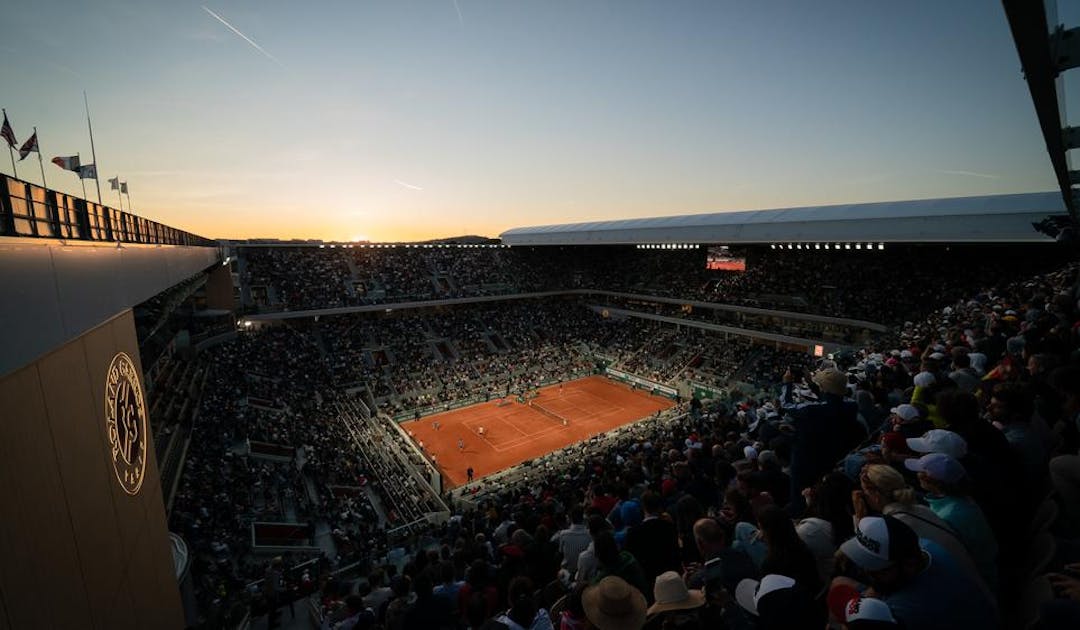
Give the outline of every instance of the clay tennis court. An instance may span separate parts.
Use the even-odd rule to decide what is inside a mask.
[[[530,406],[515,401],[500,407],[495,400],[403,423],[402,427],[413,434],[413,441],[423,442],[425,453],[435,456],[438,467],[442,470],[446,487],[457,486],[467,482],[466,469],[471,466],[477,479],[617,427],[627,424],[675,405],[673,400],[628,387],[599,375],[543,388]],[[477,430],[482,426],[486,434],[481,438]],[[458,439],[463,440],[464,448],[459,450]],[[433,422],[439,422],[439,430],[434,429]]]

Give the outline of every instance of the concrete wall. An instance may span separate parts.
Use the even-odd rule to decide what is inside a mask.
[[[118,351],[130,355],[141,378],[142,368],[130,309],[70,340],[32,362],[0,378],[0,560],[0,628],[182,628],[183,616],[172,559],[152,437],[147,430],[147,461],[144,481],[135,496],[125,493],[113,469],[105,415],[106,371]]]

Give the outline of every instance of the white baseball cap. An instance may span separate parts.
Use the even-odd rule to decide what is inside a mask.
[[[920,417],[921,415],[917,407],[910,404],[902,404],[891,409],[890,412],[902,418],[906,422],[910,422]]]
[[[786,576],[775,574],[770,574],[763,577],[760,581],[748,578],[741,580],[736,587],[735,600],[745,609],[754,615],[758,615],[758,603],[765,596],[782,589],[793,588],[796,583],[794,579]]]
[[[907,445],[913,451],[919,453],[945,453],[956,459],[960,459],[967,455],[967,444],[963,437],[954,432],[941,429],[935,429],[926,432],[922,437],[907,439]]]
[[[949,454],[938,452],[933,452],[916,459],[905,459],[905,467],[914,472],[922,472],[933,479],[950,483],[955,483],[966,476],[966,472],[962,464]]]

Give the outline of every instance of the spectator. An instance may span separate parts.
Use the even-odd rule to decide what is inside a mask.
[[[598,563],[598,569],[593,581],[594,585],[600,582],[605,578],[611,576],[616,576],[643,594],[648,590],[650,597],[652,589],[648,589],[645,573],[635,556],[627,551],[619,551],[615,543],[614,537],[610,531],[603,531],[594,540],[596,558]]]
[[[758,571],[748,555],[741,551],[733,549],[728,545],[728,538],[723,528],[714,518],[701,518],[694,524],[694,538],[704,563],[699,565],[690,565],[686,574],[686,583],[690,589],[706,589],[712,592],[719,592],[722,587],[732,593],[740,580],[758,576]]]
[[[645,598],[639,590],[617,576],[608,576],[586,589],[582,595],[582,603],[588,620],[596,630],[640,630],[645,625],[647,610]]]
[[[667,625],[683,628],[700,624],[700,618],[697,610],[705,605],[705,596],[701,590],[689,590],[678,573],[671,571],[658,576],[654,585],[654,604],[647,609],[648,628],[661,628]]]
[[[756,618],[756,629],[761,630],[816,630],[824,624],[824,615],[817,612],[813,604],[811,595],[806,591],[791,577],[775,574],[767,574],[759,581],[751,579],[745,579],[740,582],[735,592],[735,599],[740,606]]]
[[[853,535],[854,530],[852,518],[853,509],[851,502],[853,485],[847,476],[839,472],[826,474],[814,488],[805,491],[807,505],[806,516],[796,524],[796,532],[816,559],[819,576],[824,584],[833,574],[834,555],[839,545]]]
[[[510,608],[504,613],[496,617],[495,621],[511,630],[553,630],[553,625],[547,610],[538,607],[533,598],[533,583],[526,577],[518,577],[511,581],[508,590],[509,594]]]
[[[855,566],[858,578],[889,606],[894,616],[908,627],[923,630],[945,630],[960,627],[993,628],[998,626],[995,602],[976,583],[971,575],[960,569],[948,553],[931,541],[919,539],[911,528],[891,516],[863,518],[859,521],[856,536],[843,544],[838,552]],[[846,578],[835,578],[832,586],[852,586],[852,581]]]
[[[950,525],[952,530],[956,533],[977,565],[980,575],[992,592],[996,592],[998,581],[997,570],[998,544],[980,508],[971,498],[966,489],[966,473],[960,463],[949,455],[941,453],[932,453],[917,459],[910,459],[905,463],[908,469],[917,472],[922,488],[927,491],[926,501],[937,516]]]
[[[666,571],[680,569],[677,532],[675,525],[664,515],[660,495],[650,491],[642,495],[641,502],[645,517],[640,525],[630,528],[626,537],[625,549],[637,559],[641,566],[647,584],[651,584],[657,576]]]
[[[591,537],[584,523],[584,511],[581,505],[576,504],[570,508],[570,526],[555,533],[551,539],[557,546],[562,558],[562,567],[572,570],[576,569],[581,552],[585,550],[591,541]]]
[[[865,436],[865,431],[857,421],[857,405],[852,401],[843,399],[847,388],[847,377],[834,367],[817,372],[814,376],[814,382],[821,388],[823,399],[818,402],[797,402],[794,397],[794,377],[789,370],[784,376],[782,399],[785,412],[792,416],[795,430],[791,459],[791,486],[789,511],[797,516],[805,509],[802,490],[813,485],[814,481],[831,470],[835,463],[860,442]]]

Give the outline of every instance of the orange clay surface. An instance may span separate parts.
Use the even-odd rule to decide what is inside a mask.
[[[424,452],[435,460],[444,477],[444,486],[452,487],[467,483],[467,468],[471,466],[477,479],[634,421],[675,405],[672,400],[629,387],[600,376],[591,377],[542,388],[534,403],[568,420],[568,425],[526,404],[519,404],[513,396],[513,402],[500,407],[495,400],[402,423],[402,428],[411,433],[414,441],[422,443]],[[459,438],[465,443],[463,450],[458,447]],[[479,427],[484,427],[484,437],[479,436]],[[434,422],[439,422],[439,430],[434,429]]]

